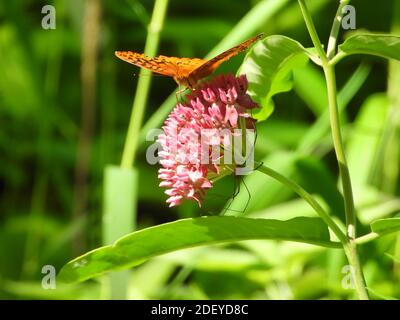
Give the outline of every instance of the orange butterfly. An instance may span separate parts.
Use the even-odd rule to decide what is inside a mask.
[[[115,53],[117,57],[131,64],[150,70],[159,74],[172,77],[178,84],[193,89],[196,85],[198,81],[212,73],[225,61],[245,50],[252,44],[264,36],[260,34],[224,52],[209,60],[205,60],[196,58],[184,58],[170,57],[161,55],[153,58],[142,54],[130,51],[116,51]]]

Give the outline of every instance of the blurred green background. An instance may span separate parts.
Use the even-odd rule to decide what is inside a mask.
[[[115,50],[143,51],[154,0],[91,1],[73,0],[44,1],[16,0],[0,2],[0,298],[68,299],[107,298],[108,292],[102,278],[77,285],[57,286],[57,290],[44,290],[41,286],[43,265],[52,265],[57,269],[78,255],[101,245],[103,171],[106,165],[120,163],[138,76],[138,69],[114,57]],[[308,245],[270,241],[248,241],[235,244],[180,251],[151,260],[133,270],[130,275],[128,299],[155,299],[348,299],[354,297],[352,291],[343,286],[345,258],[341,251]],[[341,105],[345,110],[342,119],[351,175],[354,182],[356,206],[360,221],[359,234],[368,233],[367,224],[376,218],[392,216],[400,212],[399,185],[400,105],[397,91],[400,86],[399,65],[376,58],[351,57],[337,66],[338,86],[341,90]],[[274,114],[266,121],[258,124],[256,157],[278,171],[295,179],[318,197],[332,213],[342,212],[342,199],[337,187],[337,168],[324,112],[326,108],[326,96],[322,74],[316,67],[309,65],[293,73],[294,91],[276,96]],[[267,0],[263,1],[208,0],[202,1],[170,0],[164,27],[160,34],[160,54],[182,57],[203,57],[223,39],[237,43],[257,33],[282,34],[293,38],[307,46],[311,44],[296,1]],[[138,212],[137,223],[139,228],[187,217],[218,213],[225,207],[225,214],[284,219],[300,215],[313,216],[312,209],[288,190],[256,173],[245,179],[251,195],[242,187],[233,202],[234,178],[224,178],[208,195],[203,210],[188,202],[175,209],[166,208],[166,197],[158,186],[157,167],[147,164],[145,158],[146,144],[142,144],[136,163],[139,173]],[[368,285],[375,298],[400,297],[400,263],[388,255],[400,257],[400,235],[390,235],[360,248]],[[374,1],[353,0],[357,15],[357,28],[371,31],[400,33],[400,6],[397,0]],[[338,1],[314,0],[308,2],[321,38],[326,43]],[[177,87],[173,80],[165,77],[153,77],[144,121],[150,118]],[[42,6],[50,4],[56,8],[56,30],[41,28]],[[236,72],[245,55],[241,54],[223,65],[218,72]],[[266,4],[275,11],[262,11]]]

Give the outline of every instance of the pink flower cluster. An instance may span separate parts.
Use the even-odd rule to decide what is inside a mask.
[[[166,202],[172,207],[181,204],[182,200],[187,199],[195,200],[201,206],[206,190],[212,188],[213,184],[211,177],[215,177],[220,172],[221,166],[212,155],[212,146],[221,143],[220,137],[225,134],[227,130],[231,132],[239,128],[240,118],[246,118],[246,126],[254,125],[253,120],[247,110],[258,106],[247,93],[248,82],[245,75],[237,77],[230,75],[220,75],[208,82],[203,82],[197,89],[192,91],[186,98],[186,102],[177,104],[166,120],[163,127],[163,133],[158,136],[158,142],[162,149],[159,153],[161,167],[159,170],[160,186],[168,188],[165,192],[169,197]]]

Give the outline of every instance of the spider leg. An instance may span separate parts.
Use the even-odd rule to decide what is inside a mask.
[[[228,199],[226,206],[222,209],[221,214],[221,215],[225,215],[225,214],[228,210],[234,212],[241,213],[245,212],[244,211],[232,209],[230,207],[232,203],[235,198],[240,192],[240,181],[238,184],[236,180],[241,179],[236,176],[234,176],[234,188],[232,196]]]
[[[248,195],[248,197],[245,207],[243,211],[243,213],[246,211],[251,199],[251,194],[249,189],[244,180],[245,179],[242,179],[243,185],[244,185]]]
[[[258,170],[258,169],[265,163],[261,161],[261,162],[258,163],[257,167],[254,168],[254,171]]]
[[[238,180],[239,180],[241,179],[237,176],[234,176],[234,192],[232,196],[232,200],[233,199],[240,193],[240,180],[238,184]]]

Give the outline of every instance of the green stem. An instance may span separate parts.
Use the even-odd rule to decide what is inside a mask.
[[[329,64],[333,66],[335,65],[345,57],[346,57],[346,53],[342,52],[338,52],[337,54],[330,59]]]
[[[348,242],[346,236],[330,216],[312,196],[308,192],[295,182],[272,169],[265,165],[261,165],[257,170],[269,176],[278,181],[292,190],[296,193],[308,203],[325,222],[330,228],[343,245]]]
[[[355,239],[354,242],[357,244],[362,244],[367,243],[376,239],[379,237],[379,234],[372,232],[367,234],[366,234]]]
[[[304,0],[298,0],[299,5],[308,30],[312,41],[322,62],[327,62],[327,58],[320,40],[318,35],[314,24],[310,13],[306,5]]]
[[[331,31],[328,44],[327,51],[327,55],[328,59],[332,59],[335,54],[336,50],[336,45],[339,32],[340,29],[343,16],[343,11],[344,7],[348,5],[350,1],[351,0],[341,0],[337,11],[333,22]]]
[[[328,102],[331,126],[332,137],[337,160],[338,162],[344,197],[346,218],[347,234],[350,239],[355,239],[356,232],[355,228],[356,224],[356,220],[352,190],[351,181],[344,150],[340,127],[337,100],[337,91],[334,67],[324,65],[323,67],[327,84]]]
[[[352,240],[345,245],[344,246],[344,250],[347,257],[349,263],[353,269],[354,281],[355,289],[357,293],[360,300],[369,300],[369,298],[363,273],[361,264],[359,259],[356,241]]]
[[[122,236],[132,231],[135,227],[137,203],[137,171],[134,166],[135,157],[139,143],[139,134],[145,112],[151,81],[150,72],[145,70],[141,70],[140,74],[149,76],[140,77],[138,83],[132,109],[131,116],[121,161],[120,168],[108,167],[105,172],[103,210],[103,238],[104,244],[109,245]],[[168,0],[156,0],[154,6],[152,17],[148,29],[148,35],[146,41],[144,53],[149,56],[154,56],[157,52],[161,30],[163,26],[168,4]],[[118,272],[110,274],[110,289],[111,298],[116,299],[125,299],[127,291],[129,276],[128,271]]]
[[[335,72],[333,64],[329,61],[328,57],[324,51],[313,22],[304,0],[298,0],[307,28],[313,43],[320,57],[326,80],[328,96],[328,103],[332,137],[340,174],[342,184],[345,209],[347,236],[346,241],[342,242],[348,260],[354,271],[354,278],[356,290],[360,299],[368,299],[368,295],[362,270],[358,255],[356,243],[354,240],[356,236],[356,229],[355,231],[356,220],[351,182],[345,155],[343,143],[341,134],[337,98],[337,92]],[[337,33],[336,26],[332,27],[335,38],[337,38]],[[336,39],[334,43],[336,47]]]
[[[298,0],[309,32],[314,45],[319,53],[325,75],[327,86],[329,111],[332,136],[342,182],[345,204],[347,232],[350,239],[355,239],[355,223],[354,204],[350,177],[345,155],[340,128],[337,98],[337,92],[334,68],[330,63],[323,49],[310,14],[305,4],[304,0]]]
[[[130,168],[133,166],[135,157],[139,142],[139,135],[144,115],[150,88],[151,80],[151,76],[141,76],[144,75],[150,75],[149,71],[142,69],[140,75],[135,96],[128,130],[121,162],[121,167],[126,168]],[[146,41],[144,53],[145,55],[152,56],[156,55],[159,43],[160,33],[164,23],[169,0],[156,0],[151,20],[148,29],[148,35]]]

